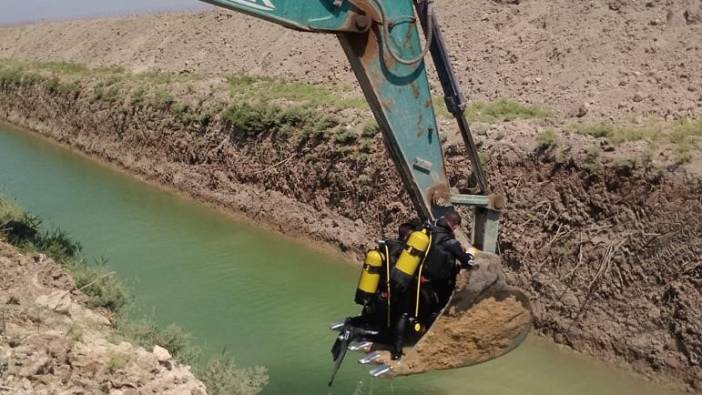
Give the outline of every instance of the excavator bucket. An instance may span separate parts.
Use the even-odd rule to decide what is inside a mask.
[[[471,366],[497,358],[513,350],[525,340],[532,326],[532,316],[529,301],[524,293],[507,285],[501,267],[501,259],[496,255],[482,252],[476,259],[480,267],[470,271],[463,270],[458,276],[456,290],[447,305],[430,328],[413,346],[405,348],[402,359],[392,361],[385,345],[376,344],[370,348],[370,352],[358,362],[380,365],[373,368],[369,373],[375,377],[388,377],[418,374],[433,370],[447,369]]]

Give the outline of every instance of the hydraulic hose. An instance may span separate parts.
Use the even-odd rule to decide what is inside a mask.
[[[427,13],[425,35],[426,41],[425,46],[421,51],[419,55],[413,58],[407,59],[402,58],[396,51],[395,47],[393,46],[390,33],[392,29],[398,22],[393,22],[391,27],[391,22],[388,20],[386,11],[382,2],[382,0],[373,0],[374,6],[380,15],[382,20],[383,36],[382,34],[383,45],[392,58],[399,63],[407,65],[413,65],[422,61],[430,49],[433,38],[433,21],[434,23],[433,13],[432,0],[427,0]]]
[[[421,288],[421,283],[423,267],[428,255],[428,254],[431,249],[432,237],[429,233],[429,247],[426,251],[424,256],[420,264],[417,280],[417,290],[415,310],[415,316],[414,314],[415,320],[419,315],[420,298]]]
[[[387,328],[390,328],[391,324],[391,295],[390,272],[390,260],[389,249],[386,243],[385,245],[386,269],[386,279],[387,301]]]

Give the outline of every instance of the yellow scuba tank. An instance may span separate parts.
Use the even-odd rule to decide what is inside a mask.
[[[419,266],[423,260],[430,246],[431,240],[427,230],[424,229],[420,231],[416,231],[411,234],[391,274],[391,280],[398,286],[405,289],[411,282]]]
[[[378,289],[381,277],[381,272],[384,260],[383,255],[377,250],[372,250],[367,253],[362,270],[357,289],[355,300],[356,304],[364,305],[369,302]]]

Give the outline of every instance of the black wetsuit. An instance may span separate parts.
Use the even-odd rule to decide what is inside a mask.
[[[441,219],[429,228],[432,236],[432,243],[422,271],[422,279],[420,313],[420,321],[426,325],[430,325],[436,316],[447,303],[455,287],[456,276],[462,267],[471,267],[471,256],[467,254],[455,236],[453,231],[445,219]]]

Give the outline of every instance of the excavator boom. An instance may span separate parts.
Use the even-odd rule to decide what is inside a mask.
[[[473,207],[472,245],[490,255],[496,252],[501,199],[489,194],[489,185],[478,158],[477,149],[464,114],[466,103],[454,76],[436,17],[432,11],[431,0],[200,0],[205,2],[269,21],[295,30],[336,35],[343,49],[382,132],[386,146],[419,217],[425,220],[435,220],[458,204]],[[454,316],[454,322],[461,322],[459,330],[474,340],[480,328],[470,328],[471,323],[490,321],[502,329],[493,334],[496,340],[479,354],[462,351],[477,348],[457,342],[449,347],[459,348],[450,362],[433,354],[437,348],[432,346],[447,328],[447,320],[438,319],[435,323],[403,361],[404,365],[393,364],[371,371],[373,375],[413,374],[428,370],[464,366],[494,358],[509,351],[521,342],[531,326],[531,317],[527,299],[520,291],[507,287],[498,261],[486,259],[479,270],[470,275],[462,272],[457,292],[444,310],[444,316]],[[452,192],[446,173],[440,136],[424,60],[430,51],[444,92],[447,107],[456,119],[471,163],[477,195],[462,195]],[[376,362],[383,358],[367,356],[363,361]],[[498,311],[504,312],[505,322],[500,323]],[[488,306],[487,310],[476,310],[474,306]],[[504,308],[511,303],[512,308]]]
[[[418,214],[424,221],[438,218],[454,204],[468,204],[483,208],[490,207],[492,201],[485,195],[452,197],[445,170],[441,142],[423,55],[431,48],[436,64],[440,66],[440,79],[447,93],[447,102],[453,113],[462,116],[465,104],[451,71],[436,19],[427,1],[417,1],[418,19],[413,0],[202,0],[209,3],[257,17],[297,30],[335,34],[339,40],[383,134],[389,152],[398,170]],[[483,193],[487,192],[487,183],[473,147],[472,162]],[[428,41],[422,44],[419,31],[419,18],[425,23]],[[483,245],[474,241],[477,248],[493,252],[495,244]],[[497,228],[495,221],[494,229],[495,237]]]

